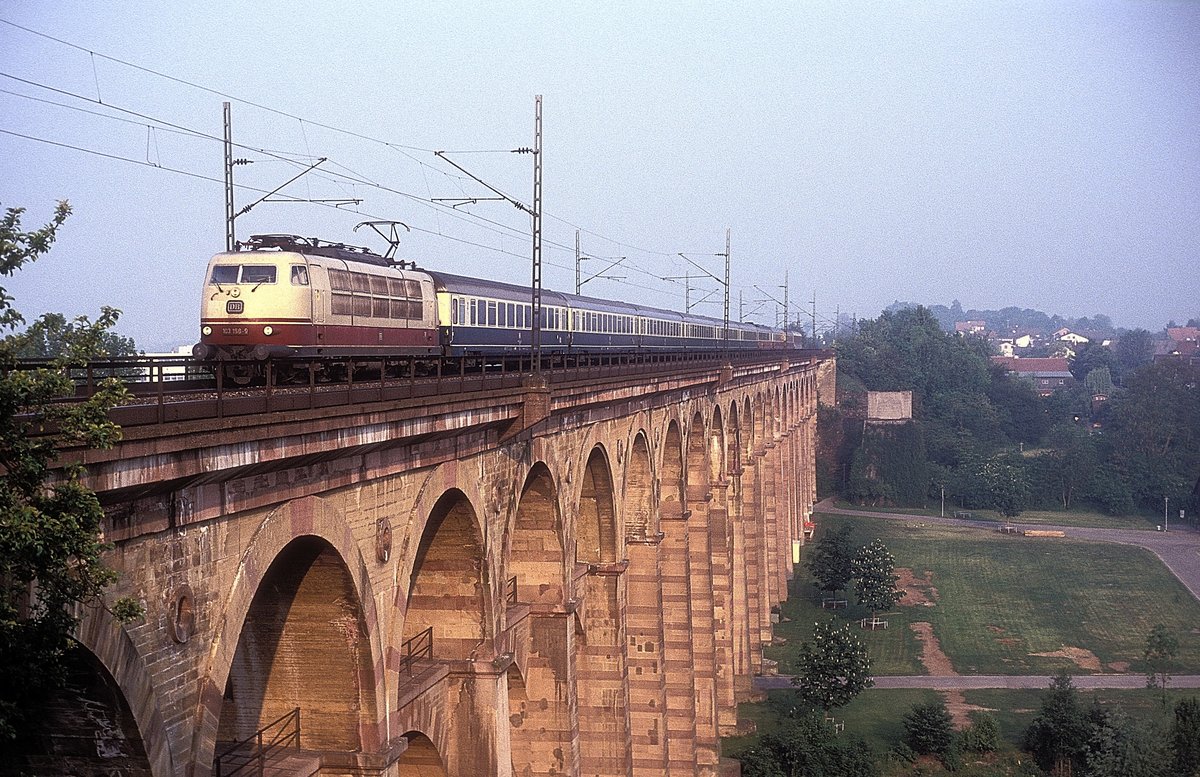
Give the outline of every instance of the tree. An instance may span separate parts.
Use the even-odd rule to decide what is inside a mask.
[[[870,610],[873,619],[877,612],[890,610],[903,597],[903,592],[896,588],[896,583],[899,578],[893,574],[895,563],[891,553],[881,541],[877,539],[858,549],[852,561],[852,569],[858,603]]]
[[[853,554],[851,535],[852,531],[849,526],[844,526],[834,531],[827,532],[817,541],[808,555],[805,565],[813,574],[819,589],[829,594],[844,590],[852,578],[851,562]]]
[[[1179,777],[1200,777],[1200,699],[1192,697],[1178,701],[1174,710],[1174,718],[1170,733],[1173,755],[1173,774]]]
[[[107,411],[126,396],[117,380],[102,381],[96,394],[87,402],[67,404],[56,401],[75,393],[66,369],[88,359],[120,313],[107,307],[95,323],[79,322],[51,367],[33,370],[18,369],[16,350],[20,338],[0,339],[0,465],[5,473],[0,483],[0,745],[16,740],[45,695],[64,681],[63,657],[78,621],[80,606],[105,606],[104,591],[117,575],[100,558],[105,547],[98,537],[103,512],[95,495],[82,485],[78,467],[54,471],[58,449],[68,446],[108,447],[120,438],[120,429],[107,418]],[[8,276],[47,253],[71,209],[63,201],[49,224],[30,232],[21,231],[22,208],[9,208],[0,224],[0,274]],[[12,329],[23,321],[4,289],[0,287],[0,328]],[[108,606],[120,621],[140,616],[140,604],[124,598]]]
[[[998,454],[984,462],[980,474],[989,495],[989,505],[1006,517],[1012,518],[1018,516],[1027,504],[1029,496],[1029,487],[1024,460],[1017,454]]]
[[[94,356],[107,357],[134,356],[138,351],[133,339],[118,334],[106,328],[97,328],[83,315],[69,322],[62,313],[47,313],[40,316],[25,332],[9,337],[17,358],[34,358],[59,359],[71,356],[71,350],[79,348],[81,343],[86,343],[86,347]]]
[[[871,752],[861,740],[843,741],[838,738],[820,713],[808,713],[786,719],[777,731],[763,736],[759,747],[742,757],[742,774],[746,777],[788,777],[875,777],[878,773]]]
[[[1166,705],[1166,688],[1170,678],[1170,673],[1174,660],[1178,654],[1179,644],[1178,638],[1161,623],[1154,626],[1147,637],[1143,656],[1146,666],[1147,688],[1160,688],[1162,692],[1162,703]]]
[[[871,662],[865,647],[846,625],[838,626],[834,620],[814,625],[813,640],[802,643],[797,660],[798,672],[791,682],[800,688],[799,694],[805,702],[826,711],[845,705],[864,690],[875,685],[870,676]]]
[[[1135,725],[1120,708],[1097,708],[1093,715],[1093,722],[1084,757],[1088,777],[1167,777],[1170,760],[1162,737],[1153,733],[1143,726]]]
[[[1140,328],[1123,332],[1114,346],[1116,360],[1123,386],[1126,378],[1138,368],[1151,362],[1153,354],[1153,340],[1151,334],[1147,330]]]
[[[1090,732],[1086,714],[1080,706],[1077,691],[1069,674],[1061,673],[1053,679],[1048,690],[1043,696],[1040,709],[1024,734],[1024,749],[1032,753],[1042,769],[1048,771],[1063,762],[1069,762],[1082,769],[1085,749]]]
[[[933,755],[944,758],[950,750],[954,737],[952,719],[943,700],[939,697],[937,701],[914,705],[904,717],[905,742],[916,754]]]

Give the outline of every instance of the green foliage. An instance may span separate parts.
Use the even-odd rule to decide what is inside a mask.
[[[1059,763],[1068,762],[1075,764],[1076,768],[1082,768],[1087,743],[1090,733],[1087,715],[1080,705],[1078,693],[1069,674],[1063,673],[1054,678],[1048,690],[1043,696],[1040,710],[1026,731],[1023,748],[1033,754],[1040,767],[1048,771]]]
[[[1163,692],[1163,703],[1166,703],[1165,693],[1174,661],[1178,654],[1179,646],[1178,638],[1161,623],[1155,625],[1147,637],[1143,657],[1146,667],[1147,688],[1160,688]]]
[[[954,732],[951,717],[943,700],[939,698],[936,702],[915,705],[904,718],[905,742],[915,753],[925,755],[935,755],[944,758],[949,752],[954,739]]]
[[[819,589],[828,593],[844,590],[852,578],[851,561],[855,550],[851,539],[852,530],[849,526],[844,526],[834,531],[824,533],[808,552],[805,566],[811,571]]]
[[[1153,354],[1153,340],[1151,335],[1147,330],[1138,328],[1133,330],[1123,332],[1115,344],[1114,351],[1116,361],[1124,385],[1124,377],[1139,368],[1151,362]]]
[[[850,564],[855,581],[856,596],[860,605],[874,613],[891,609],[904,594],[896,588],[896,583],[899,578],[893,574],[895,566],[894,558],[882,542],[877,539],[857,550]]]
[[[1170,740],[1173,753],[1173,774],[1179,777],[1200,777],[1200,699],[1193,697],[1179,701],[1175,706],[1173,723],[1170,732]]]
[[[919,425],[914,422],[890,426],[871,426],[864,431],[861,444],[853,456],[847,496],[857,502],[893,506],[921,506],[924,502],[929,475],[923,436]]]
[[[113,357],[137,355],[138,351],[132,338],[122,336],[110,330],[119,315],[119,311],[106,307],[102,309],[101,319],[94,324],[84,315],[69,321],[60,313],[47,313],[38,318],[25,332],[9,337],[10,345],[18,358],[39,358],[65,360],[70,363],[87,360],[94,357]]]
[[[127,395],[118,381],[101,381],[98,392],[87,402],[67,404],[57,401],[75,393],[66,370],[92,354],[120,313],[107,308],[95,324],[77,320],[57,359],[47,369],[17,369],[17,352],[23,340],[19,336],[0,339],[0,462],[5,474],[0,483],[0,745],[17,737],[47,691],[63,682],[62,659],[78,620],[80,606],[104,606],[103,592],[116,576],[100,559],[104,547],[98,536],[103,512],[94,494],[80,482],[81,471],[73,467],[55,471],[57,451],[68,446],[109,447],[120,438],[120,430],[107,418],[107,411]],[[0,225],[0,274],[9,275],[46,252],[70,210],[61,202],[52,221],[41,229],[23,233],[20,228],[21,209],[9,209]],[[0,288],[0,326],[13,327],[24,319],[11,306],[12,299]],[[112,608],[117,617],[139,617],[142,609],[133,601],[120,601]]]
[[[1109,434],[1112,440],[1111,461],[1124,473],[1134,501],[1142,508],[1161,511],[1165,496],[1178,506],[1197,507],[1196,489],[1197,475],[1200,471],[1200,370],[1181,360],[1164,360],[1147,365],[1125,379],[1126,390],[1112,402],[1112,422]]]
[[[1169,770],[1170,759],[1163,737],[1146,726],[1134,724],[1120,708],[1102,708],[1096,707],[1091,717],[1091,730],[1084,756],[1087,777],[1167,777],[1171,774]]]
[[[842,741],[835,736],[831,727],[819,713],[791,717],[774,733],[762,737],[760,745],[741,756],[743,777],[790,777],[801,775],[805,777],[875,777],[878,773],[871,752],[860,740]]]
[[[838,626],[835,620],[815,624],[811,642],[807,641],[801,645],[797,659],[797,673],[791,682],[799,687],[800,697],[807,703],[826,711],[843,706],[864,690],[875,685],[870,675],[871,663],[866,648],[846,625]]]
[[[998,722],[994,716],[986,712],[975,710],[970,713],[971,722],[961,733],[959,742],[962,750],[966,752],[980,754],[993,752],[1000,746],[1000,731]]]

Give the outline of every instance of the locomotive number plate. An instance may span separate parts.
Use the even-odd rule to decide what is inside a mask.
[[[240,300],[229,300],[226,304],[226,312],[230,314],[241,314],[244,310],[244,301]]]
[[[249,334],[249,329],[245,327],[223,327],[221,331],[223,335],[230,336],[245,336]]]

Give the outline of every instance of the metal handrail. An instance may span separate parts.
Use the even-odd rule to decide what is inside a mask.
[[[517,577],[513,576],[506,581],[505,598],[507,604],[515,604],[518,602],[517,591]]]
[[[296,750],[300,751],[300,707],[296,708],[263,727],[246,739],[238,741],[214,757],[214,777],[233,777],[250,768],[255,768],[255,773],[260,777],[264,774],[266,761],[277,750],[294,745]],[[253,748],[249,752],[239,754],[238,751],[253,743]],[[233,767],[226,771],[226,763]]]
[[[423,631],[403,642],[401,648],[402,655],[399,662],[398,671],[406,671],[411,676],[413,672],[413,667],[417,660],[423,658],[433,659],[433,642],[432,627],[428,627]]]

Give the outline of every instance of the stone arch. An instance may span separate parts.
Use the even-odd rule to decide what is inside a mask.
[[[709,482],[720,482],[726,478],[728,471],[725,442],[726,432],[721,407],[718,403],[713,409],[711,424],[709,426]]]
[[[664,506],[674,502],[677,509],[682,510],[685,482],[684,471],[682,433],[677,419],[671,419],[668,424],[659,459],[661,463],[659,485],[660,503]]]
[[[657,536],[659,529],[657,515],[654,509],[654,495],[653,462],[647,436],[644,430],[638,429],[630,446],[625,472],[623,511],[625,518],[626,536],[629,541],[644,540]]]
[[[465,660],[491,636],[491,598],[479,521],[473,504],[462,490],[452,487],[441,495],[430,511],[422,532],[405,585],[401,589],[405,594],[401,643],[432,627],[434,657],[441,660]]]
[[[268,567],[247,612],[224,691],[218,742],[242,741],[254,735],[256,731],[299,707],[302,721],[301,746],[307,749],[349,752],[373,748],[380,743],[377,736],[362,737],[363,729],[370,731],[376,721],[371,649],[354,581],[343,559],[329,541],[307,534],[290,541]]]
[[[431,739],[422,732],[413,730],[403,734],[408,743],[407,749],[403,752],[396,764],[396,777],[447,777],[447,770],[441,755]]]
[[[582,474],[575,530],[576,548],[575,561],[592,564],[616,562],[619,557],[615,501],[615,491],[607,454],[603,446],[597,444],[591,449]]]
[[[75,641],[61,656],[67,679],[64,686],[52,690],[41,699],[27,735],[4,748],[4,762],[0,769],[4,774],[125,774],[148,777],[153,774],[168,775],[166,771],[155,769],[145,747],[142,732],[124,692],[117,680],[96,654],[83,644]]]
[[[564,533],[559,505],[558,487],[548,466],[542,462],[537,462],[529,470],[521,490],[508,537],[507,574],[516,578],[517,600],[524,603],[561,604],[565,597]]]
[[[739,403],[736,399],[729,404],[726,428],[726,474],[740,473],[742,469],[742,443],[743,431],[741,427],[741,422],[739,408]]]
[[[343,564],[353,584],[354,600],[361,609],[361,619],[371,656],[364,668],[374,695],[370,702],[370,710],[384,709],[385,684],[380,676],[381,654],[379,620],[365,559],[344,518],[324,500],[314,496],[285,503],[266,515],[249,542],[236,571],[233,584],[213,632],[213,638],[200,683],[199,700],[192,752],[197,775],[206,773],[214,757],[224,698],[224,692],[252,603],[273,562],[292,541],[304,537],[312,537],[328,544]],[[383,721],[375,720],[371,725],[363,721],[359,734],[362,749],[370,749],[384,741]]]
[[[176,770],[176,755],[171,750],[163,715],[144,660],[137,650],[125,627],[120,624],[104,608],[88,608],[79,628],[77,637],[80,644],[98,660],[106,672],[113,677],[129,705],[154,776],[174,774]]]
[[[749,461],[749,457],[753,452],[756,441],[754,435],[755,408],[751,401],[751,397],[748,393],[743,399],[743,411],[741,415],[742,429],[742,458],[743,466]]]

